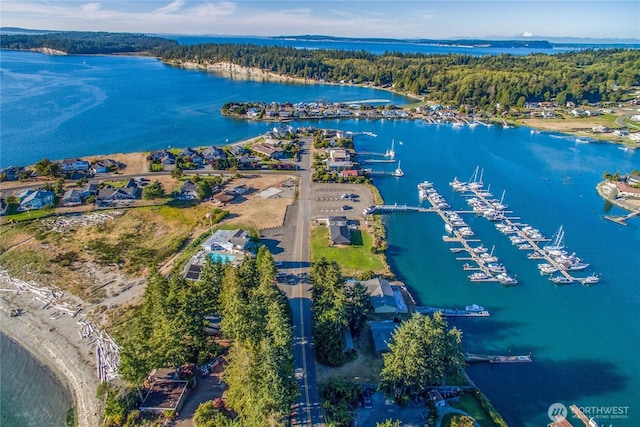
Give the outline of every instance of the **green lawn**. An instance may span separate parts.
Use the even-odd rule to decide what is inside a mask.
[[[311,229],[311,258],[312,262],[317,262],[323,257],[330,261],[336,261],[340,266],[344,275],[349,276],[361,271],[372,271],[378,274],[382,274],[386,272],[386,267],[384,262],[382,256],[371,253],[370,249],[373,242],[372,237],[367,231],[356,230],[352,231],[351,236],[352,243],[350,246],[338,247],[331,246],[327,227],[322,226],[318,226]]]
[[[450,405],[467,413],[472,417],[483,427],[495,427],[495,425],[487,413],[485,412],[480,403],[473,395],[466,393],[462,393],[458,402],[455,402]]]

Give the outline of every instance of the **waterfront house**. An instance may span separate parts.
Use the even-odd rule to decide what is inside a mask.
[[[18,210],[21,211],[29,210],[40,209],[48,205],[53,205],[55,200],[55,195],[52,191],[46,190],[38,190],[28,189],[17,196],[20,201]]]
[[[209,163],[212,161],[220,159],[226,159],[227,155],[225,151],[219,148],[214,146],[210,146],[202,150],[201,154],[205,162]]]
[[[230,153],[234,156],[237,157],[241,156],[247,153],[247,150],[242,146],[238,144],[234,144],[236,145],[232,145],[227,148],[229,152]]]
[[[20,172],[22,172],[24,168],[20,167],[12,166],[11,166],[1,169],[0,170],[0,182],[5,181],[14,181],[19,179]]]
[[[195,164],[202,167],[203,161],[203,157],[197,151],[190,147],[185,147],[179,155],[180,158],[189,163]]]
[[[101,161],[100,161],[98,162],[97,162],[92,165],[91,166],[89,170],[93,175],[100,173],[107,173],[108,169],[106,165]]]
[[[64,159],[61,164],[63,173],[64,172],[85,171],[89,170],[90,164],[89,162],[81,159]]]
[[[152,151],[148,158],[151,162],[160,164],[165,165],[171,165],[175,164],[175,155],[167,150],[161,150],[157,151]]]
[[[380,278],[375,278],[369,280],[360,282],[367,288],[367,291],[370,296],[376,314],[385,313],[394,313],[399,312],[393,290],[390,284],[386,279]]]
[[[224,251],[232,253],[239,252],[244,252],[248,247],[251,240],[247,231],[239,229],[235,229],[233,230],[218,230],[202,244],[203,249],[208,252],[220,251]]]

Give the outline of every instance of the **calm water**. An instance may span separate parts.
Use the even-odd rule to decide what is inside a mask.
[[[53,373],[12,340],[0,332],[0,358],[1,362],[0,377],[0,425],[4,427],[39,427],[43,426],[60,427],[65,426],[66,412],[74,405],[70,392]]]
[[[484,168],[484,181],[498,198],[506,190],[505,201],[518,217],[550,236],[560,225],[566,227],[565,244],[591,265],[587,273],[602,272],[602,282],[590,288],[576,284],[557,288],[537,272],[537,266],[483,218],[467,217],[478,236],[520,280],[520,286],[506,288],[494,283],[471,283],[442,238],[444,227],[435,214],[399,214],[386,217],[390,247],[388,254],[393,271],[411,288],[420,303],[458,307],[477,302],[493,312],[491,318],[455,321],[464,332],[464,349],[475,353],[532,354],[535,362],[529,365],[473,366],[468,372],[512,426],[538,426],[548,424],[547,408],[555,402],[597,407],[600,411],[627,406],[627,419],[600,418],[601,422],[618,426],[640,426],[640,366],[636,357],[640,340],[640,266],[636,254],[640,243],[640,219],[633,219],[626,228],[604,220],[607,208],[594,189],[604,171],[624,173],[640,166],[640,153],[627,153],[610,144],[578,144],[574,139],[544,133],[532,135],[526,128],[504,129],[498,126],[455,129],[448,125],[427,125],[420,122],[338,120],[319,124],[324,127],[374,132],[378,138],[361,136],[356,139],[357,148],[383,153],[395,138],[395,148],[406,175],[402,178],[380,178],[375,181],[387,203],[419,204],[416,184],[430,179],[455,208],[467,208],[463,198],[451,191],[447,183],[455,177],[467,181],[477,166]],[[33,53],[2,52],[0,166],[31,164],[45,157],[52,159],[93,154],[138,151],[176,146],[218,145],[254,136],[274,125],[224,119],[218,110],[228,100],[287,101],[386,99],[398,104],[407,100],[384,91],[329,85],[294,85],[225,80],[211,74],[172,68],[148,58],[110,57],[50,57]],[[3,395],[11,390],[3,383]]]

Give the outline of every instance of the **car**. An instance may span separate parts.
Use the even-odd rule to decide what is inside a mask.
[[[343,194],[342,194],[341,198],[344,199],[350,198],[350,195],[346,193],[345,193]]]
[[[349,198],[354,199],[356,199],[360,197],[358,196],[360,195],[353,193],[349,195]]]
[[[352,207],[348,205],[344,205],[343,207],[342,205],[342,210],[344,211],[352,209]]]

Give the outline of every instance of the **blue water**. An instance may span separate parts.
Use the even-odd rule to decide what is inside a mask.
[[[374,132],[378,137],[358,136],[355,144],[361,150],[383,152],[393,141],[406,176],[374,180],[387,203],[419,204],[416,184],[429,179],[454,207],[467,208],[463,198],[451,191],[447,183],[455,177],[467,181],[477,165],[484,169],[484,179],[498,199],[506,189],[505,201],[516,215],[549,236],[561,225],[565,226],[565,243],[591,266],[587,273],[601,272],[602,282],[590,288],[575,284],[558,288],[538,273],[537,266],[482,218],[466,218],[479,237],[521,281],[518,287],[506,288],[494,283],[470,283],[455,256],[441,238],[445,231],[441,220],[434,214],[401,214],[386,216],[389,244],[388,259],[397,277],[406,282],[421,304],[458,307],[477,302],[492,312],[491,318],[458,320],[453,323],[464,331],[464,349],[475,353],[532,354],[535,363],[527,365],[473,366],[467,371],[512,426],[547,425],[547,408],[555,402],[602,408],[627,407],[626,419],[600,419],[609,426],[640,426],[640,366],[636,357],[640,340],[640,265],[637,254],[640,243],[640,219],[635,218],[625,228],[602,218],[606,213],[622,213],[617,207],[609,211],[594,189],[604,171],[624,173],[640,166],[640,153],[623,151],[610,144],[578,144],[574,138],[544,133],[532,134],[525,128],[482,127],[456,129],[450,126],[404,121],[335,120],[311,124],[348,130]],[[274,125],[227,119],[219,114],[220,107],[228,100],[287,101],[387,99],[401,105],[406,99],[388,92],[347,86],[282,84],[227,80],[212,74],[168,67],[153,59],[130,57],[51,57],[35,53],[2,52],[0,97],[2,116],[0,135],[0,166],[29,164],[41,159],[150,150],[172,146],[218,145],[255,136]]]
[[[53,373],[12,340],[0,332],[0,358],[1,362],[0,377],[0,425],[4,427],[39,427],[43,426],[60,427],[65,426],[66,416],[67,411],[74,405],[70,392]]]

